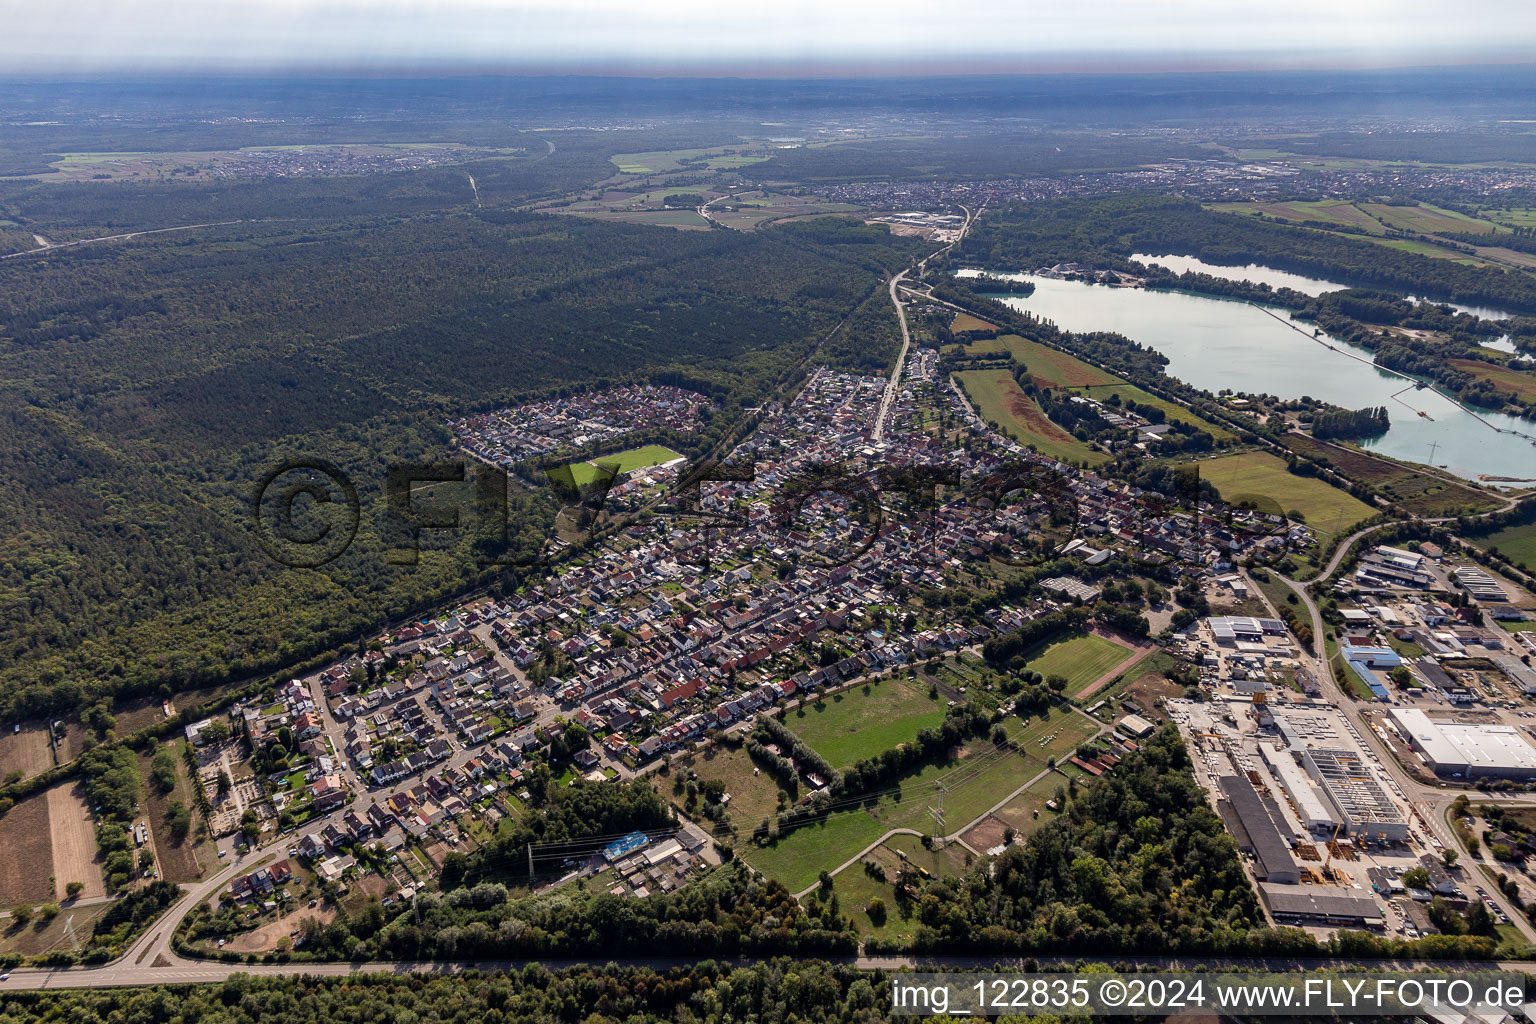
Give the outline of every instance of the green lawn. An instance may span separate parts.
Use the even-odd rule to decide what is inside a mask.
[[[680,457],[677,453],[668,448],[658,445],[648,445],[643,447],[608,455],[599,456],[591,460],[568,464],[575,484],[586,486],[599,478],[599,465],[605,470],[612,468],[620,475],[639,469],[661,464]]]
[[[1058,461],[1096,463],[1105,461],[1109,456],[1078,440],[1048,418],[1033,399],[1024,393],[1007,369],[958,371],[955,375],[984,420],[997,423],[1003,431],[1022,444]]]
[[[1064,693],[1070,698],[1076,697],[1104,675],[1131,655],[1132,650],[1119,643],[1094,634],[1085,633],[1046,642],[1027,655],[1025,669],[1035,671],[1048,678],[1054,675],[1066,676],[1067,684]]]
[[[812,748],[836,768],[843,768],[904,743],[912,743],[920,729],[942,725],[945,709],[941,703],[928,697],[925,691],[903,679],[887,679],[838,694],[819,703],[801,707],[788,718],[786,724]]]
[[[1058,708],[1047,716],[1034,716],[1028,722],[1010,721],[1005,723],[1009,738],[1026,757],[1039,762],[1039,767],[1044,768],[1050,758],[1064,759],[1098,731],[1098,726],[1083,715]]]
[[[893,884],[872,878],[861,865],[856,864],[837,874],[833,886],[843,914],[852,916],[862,936],[867,937],[910,939],[914,935],[916,926],[915,908],[898,902]],[[878,926],[865,909],[874,898],[882,899],[888,909],[884,918]],[[809,903],[814,896],[807,896],[805,902]]]
[[[1066,786],[1067,780],[1060,775],[1054,773],[1037,781],[994,814],[998,819],[1011,826],[1022,835],[1029,835],[1056,817],[1060,810],[1052,812],[1046,805],[1053,796],[1057,788]]]
[[[720,780],[731,797],[730,810],[737,827],[748,833],[765,817],[772,815],[777,810],[779,786],[772,776],[757,771],[757,767],[744,749],[732,750],[718,744],[682,763],[675,763],[670,777],[657,777],[655,781],[660,790],[681,806],[683,796],[673,793],[673,779],[686,776],[688,770],[694,770],[702,781]]]
[[[944,799],[947,832],[958,831],[1039,772],[1038,763],[984,741],[974,741],[965,756],[940,765],[931,765],[903,778],[894,790],[854,807],[835,810],[822,822],[803,826],[765,847],[744,843],[739,852],[754,867],[783,882],[793,892],[813,884],[820,870],[832,870],[894,828],[903,827],[929,832],[933,826],[929,808],[937,802],[936,782],[943,780],[947,786]],[[744,833],[757,823],[742,823]]]
[[[1226,503],[1237,504],[1248,498],[1262,510],[1287,514],[1299,511],[1322,545],[1373,514],[1371,508],[1348,493],[1314,477],[1302,477],[1290,473],[1285,462],[1273,455],[1262,452],[1243,453],[1196,462],[1202,478],[1215,486]]]

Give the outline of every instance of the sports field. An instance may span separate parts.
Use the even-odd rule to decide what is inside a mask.
[[[660,445],[648,445],[643,447],[608,455],[599,456],[591,460],[569,464],[575,484],[584,486],[599,479],[601,466],[604,473],[611,468],[620,475],[648,467],[662,464],[681,457],[672,450]]]
[[[1372,509],[1349,494],[1317,478],[1297,476],[1289,472],[1285,462],[1273,455],[1262,452],[1245,452],[1196,462],[1203,479],[1215,486],[1226,503],[1237,504],[1248,498],[1260,509],[1285,513],[1299,511],[1322,545],[1373,514]]]
[[[786,725],[834,767],[842,768],[914,740],[921,729],[940,726],[944,717],[944,706],[912,683],[902,679],[887,679],[837,694],[820,702],[801,707],[787,718]]]
[[[1092,634],[1083,633],[1046,642],[1025,656],[1025,670],[1033,670],[1048,678],[1055,675],[1063,676],[1068,680],[1064,692],[1069,698],[1074,698],[1089,688],[1100,678],[1133,654],[1132,649],[1107,638]]]
[[[1106,460],[1108,456],[1078,440],[1048,418],[1033,399],[1023,393],[1007,369],[964,370],[955,374],[984,420],[998,423],[1002,430],[1019,442],[1059,461],[1099,463]]]

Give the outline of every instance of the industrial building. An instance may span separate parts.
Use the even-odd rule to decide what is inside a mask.
[[[1300,882],[1299,868],[1271,815],[1248,779],[1241,776],[1231,775],[1219,778],[1218,784],[1226,800],[1229,811],[1241,828],[1230,828],[1241,848],[1254,854],[1254,875],[1261,881],[1295,884]]]
[[[1433,720],[1422,710],[1411,708],[1392,708],[1390,718],[1395,728],[1434,772],[1453,777],[1527,779],[1536,778],[1536,749],[1523,739],[1515,727],[1501,724],[1474,724]]]
[[[1379,700],[1389,700],[1388,690],[1370,669],[1376,668],[1392,668],[1401,664],[1401,657],[1390,647],[1371,644],[1368,638],[1349,636],[1341,640],[1340,653],[1350,668]]]
[[[1363,841],[1384,839],[1391,842],[1406,841],[1409,831],[1409,823],[1397,804],[1386,791],[1357,752],[1343,749],[1308,749],[1302,752],[1302,763],[1337,813],[1346,833]]]
[[[1154,724],[1137,714],[1128,714],[1120,720],[1117,727],[1134,738],[1141,739],[1151,735],[1155,730]]]
[[[1216,642],[1225,646],[1241,643],[1263,643],[1265,635],[1285,637],[1287,631],[1283,623],[1278,619],[1231,616],[1229,617],[1212,617],[1207,620],[1209,627]]]
[[[1288,884],[1260,883],[1259,890],[1274,919],[1280,924],[1319,924],[1378,927],[1384,923],[1384,916],[1373,896],[1356,894],[1348,890]]]
[[[1475,566],[1464,566],[1451,571],[1451,578],[1478,601],[1503,602],[1509,601],[1509,597],[1492,575]]]
[[[1302,768],[1291,751],[1274,747],[1266,743],[1259,747],[1262,758],[1290,800],[1302,825],[1310,831],[1317,833],[1331,833],[1338,823],[1336,815],[1331,811],[1322,794],[1312,782],[1306,771]]]

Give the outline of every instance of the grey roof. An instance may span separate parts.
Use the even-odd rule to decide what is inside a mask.
[[[1332,919],[1380,920],[1383,916],[1374,898],[1338,890],[1330,890],[1315,886],[1289,885],[1261,883],[1260,888],[1268,905],[1273,913]]]
[[[1276,825],[1249,781],[1242,776],[1224,776],[1219,779],[1219,784],[1251,840],[1256,857],[1265,876],[1296,875],[1296,864]]]

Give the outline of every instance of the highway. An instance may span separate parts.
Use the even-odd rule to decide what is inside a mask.
[[[877,445],[882,441],[889,416],[890,409],[900,391],[900,383],[910,345],[910,333],[904,306],[898,291],[910,270],[905,270],[891,278],[888,284],[890,298],[897,312],[902,340],[902,345],[883,396],[872,432],[872,442]],[[963,239],[979,214],[980,208],[974,214],[968,207],[960,206],[965,214],[965,219],[954,240],[919,261],[916,266],[917,275],[920,280],[925,273],[928,262],[947,253]]]
[[[12,991],[124,987],[157,984],[214,984],[239,974],[261,977],[352,977],[371,974],[450,976],[472,972],[510,972],[537,963],[551,970],[591,965],[596,961],[584,959],[540,958],[499,960],[235,964],[182,962],[152,970],[123,966],[121,961],[95,968],[19,969],[0,982],[0,992]],[[1536,965],[1520,961],[1405,961],[1333,958],[1108,955],[1101,961],[1113,967],[1168,971],[1226,969],[1255,969],[1273,972],[1286,972],[1343,969],[1402,972],[1411,970],[1532,972]],[[1071,967],[1086,959],[1080,953],[1067,955],[1035,954],[1025,957],[981,955],[933,956],[828,956],[815,959],[851,965],[865,971],[933,970],[1024,970],[1031,962],[1042,967]],[[694,966],[698,956],[602,957],[601,964],[622,967],[646,967],[660,971]],[[744,967],[762,961],[754,958],[714,958],[719,962]]]

